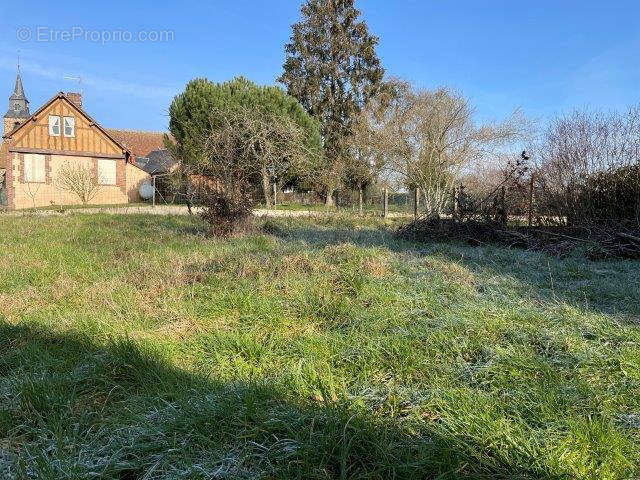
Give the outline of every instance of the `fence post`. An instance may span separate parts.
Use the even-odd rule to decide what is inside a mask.
[[[152,207],[155,208],[156,202],[156,178],[155,174],[152,178],[153,188],[153,194]]]
[[[417,186],[414,190],[414,218],[416,221],[418,217],[419,197],[419,189]]]
[[[534,183],[534,179],[535,173],[531,174],[529,189],[528,204],[528,226],[531,227],[533,223],[532,221],[533,219],[533,199]]]
[[[383,190],[383,202],[382,208],[383,206],[382,214],[382,218],[386,218],[388,214],[388,189],[386,186]]]
[[[275,208],[277,204],[277,182],[274,182],[272,185],[273,197],[273,206],[275,210]]]
[[[500,219],[503,226],[506,226],[508,222],[508,216],[506,208],[506,188],[504,185],[501,187],[500,202]]]

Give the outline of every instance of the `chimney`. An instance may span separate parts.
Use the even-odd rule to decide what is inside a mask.
[[[66,95],[67,99],[74,103],[77,107],[82,108],[82,94],[77,92],[67,92]]]

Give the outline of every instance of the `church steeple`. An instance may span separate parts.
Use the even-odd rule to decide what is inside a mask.
[[[29,102],[25,95],[24,89],[19,67],[18,70],[13,93],[9,98],[9,107],[7,112],[4,116],[4,134],[7,134],[26,119],[30,117],[29,106]]]
[[[14,91],[12,98],[16,98],[24,99],[26,100],[20,72],[18,71],[15,84]]]

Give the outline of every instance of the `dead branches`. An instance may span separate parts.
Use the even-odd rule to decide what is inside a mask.
[[[416,241],[461,241],[474,245],[495,244],[513,248],[521,248],[529,250],[540,251],[559,257],[566,256],[580,249],[589,259],[598,260],[618,258],[640,259],[640,231],[618,231],[604,226],[578,227],[558,227],[536,228],[520,227],[506,228],[498,223],[484,223],[472,221],[463,222],[441,219],[421,219],[402,227],[396,232],[400,237]]]

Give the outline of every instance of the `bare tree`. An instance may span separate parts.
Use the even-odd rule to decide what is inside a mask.
[[[389,175],[400,179],[407,188],[420,188],[427,215],[439,215],[450,196],[450,192],[466,166],[473,160],[488,159],[499,154],[501,148],[526,134],[528,126],[522,115],[517,111],[504,122],[476,125],[473,119],[473,111],[468,101],[460,94],[444,88],[433,91],[415,89],[408,83],[395,80],[393,84],[393,96],[373,105],[368,117],[371,130],[375,133],[376,147]]]
[[[640,162],[640,104],[622,113],[614,112],[608,113],[586,110],[576,111],[553,120],[545,132],[540,143],[536,148],[539,153],[537,176],[544,208],[554,215],[558,215],[570,224],[590,218],[594,212],[590,211],[595,199],[603,196],[602,186],[593,183],[597,178],[606,179],[608,174],[628,175],[635,178],[618,179],[639,190],[636,170]],[[608,207],[612,214],[621,207],[619,199],[611,198]],[[633,202],[640,208],[640,198]]]
[[[216,122],[201,141],[198,160],[183,166],[195,192],[196,199],[204,208],[203,218],[212,226],[212,233],[225,236],[233,234],[245,228],[250,218],[251,210],[260,194],[264,177],[263,172],[268,167],[274,174],[295,167],[298,172],[304,171],[304,165],[311,162],[316,152],[307,148],[303,129],[289,117],[258,110],[245,108],[234,108],[227,111],[212,112],[212,122]]]
[[[62,190],[70,192],[76,195],[84,206],[96,196],[100,188],[99,179],[94,173],[93,168],[80,164],[65,163],[59,170],[56,176],[55,185]]]
[[[36,198],[42,184],[43,183],[36,183],[28,182],[23,185],[23,189],[30,198],[32,202],[33,209],[37,208],[36,202]]]

